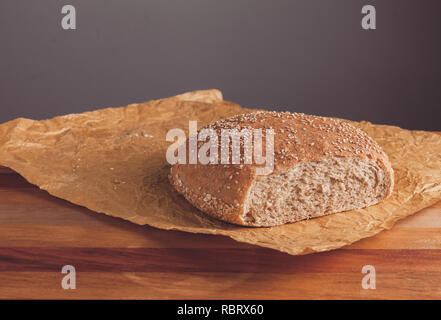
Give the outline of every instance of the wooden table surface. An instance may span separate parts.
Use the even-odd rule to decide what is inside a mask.
[[[160,230],[95,213],[87,209],[54,197],[32,185],[10,169],[0,167],[0,298],[13,298],[68,299],[72,298],[173,299],[371,299],[385,298],[412,299],[441,298],[441,202],[398,223],[393,229],[339,250],[303,256],[293,256],[272,250],[236,242],[226,237]],[[63,290],[61,285],[63,265],[73,265],[76,270],[76,290]],[[373,265],[376,271],[376,290],[362,289],[361,280],[365,276],[361,271],[364,265]]]

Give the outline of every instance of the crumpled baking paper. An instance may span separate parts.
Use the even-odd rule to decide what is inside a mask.
[[[366,132],[378,142],[389,156],[395,171],[395,188],[392,196],[380,204],[363,209],[334,214],[302,222],[269,228],[253,228],[236,226],[209,218],[195,208],[173,189],[167,178],[170,166],[166,161],[165,153],[170,143],[165,140],[167,130],[174,128],[188,130],[188,120],[198,120],[199,127],[213,121],[236,114],[253,111],[223,100],[219,90],[207,90],[188,93],[171,98],[151,101],[119,108],[108,108],[80,114],[71,114],[41,121],[20,118],[0,125],[0,165],[10,167],[30,182],[56,196],[98,212],[125,219],[138,224],[164,229],[200,233],[224,235],[239,241],[271,248],[294,255],[324,251],[339,248],[392,227],[396,221],[435,203],[441,199],[441,135],[422,131],[411,131],[392,126],[372,124],[368,122],[350,122]]]

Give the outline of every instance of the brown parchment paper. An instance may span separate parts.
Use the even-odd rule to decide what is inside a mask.
[[[270,228],[250,228],[231,225],[207,217],[192,206],[172,188],[167,179],[170,166],[166,163],[165,152],[170,143],[165,141],[166,132],[172,128],[188,129],[188,120],[198,120],[198,126],[235,114],[252,111],[229,102],[224,102],[218,89],[187,93],[179,96],[118,108],[110,108],[79,114],[72,114],[41,121],[20,118],[0,125],[0,165],[9,167],[21,174],[25,179],[56,196],[98,212],[163,229],[172,229],[190,232],[225,235],[239,241],[275,249],[295,255],[329,250],[338,248],[392,227],[396,221],[435,203],[441,199],[441,136],[434,133],[404,130],[395,126],[376,125],[366,122],[351,122],[371,135],[384,149],[389,156],[395,171],[396,185],[392,196],[381,204],[364,209],[335,214],[303,222]]]

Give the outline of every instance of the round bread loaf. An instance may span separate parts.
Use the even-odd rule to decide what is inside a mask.
[[[376,204],[390,195],[394,185],[393,172],[389,159],[377,143],[364,132],[348,123],[338,119],[308,115],[299,113],[261,111],[238,115],[212,123],[206,127],[216,130],[220,136],[221,129],[272,129],[274,133],[274,170],[268,175],[256,175],[257,164],[176,164],[172,166],[169,180],[176,190],[197,208],[210,216],[230,223],[247,226],[274,226],[322,216],[334,213],[367,207]],[[265,138],[262,148],[265,151]]]

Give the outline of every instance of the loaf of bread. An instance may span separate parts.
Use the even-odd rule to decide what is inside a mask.
[[[376,204],[390,195],[394,186],[393,172],[389,159],[377,143],[364,132],[348,123],[341,120],[298,113],[262,111],[238,115],[212,123],[206,127],[220,132],[221,129],[272,129],[274,133],[274,165],[271,174],[256,175],[257,164],[173,164],[169,178],[171,183],[189,202],[209,216],[231,223],[246,226],[273,226],[300,221],[339,212],[362,208]]]

